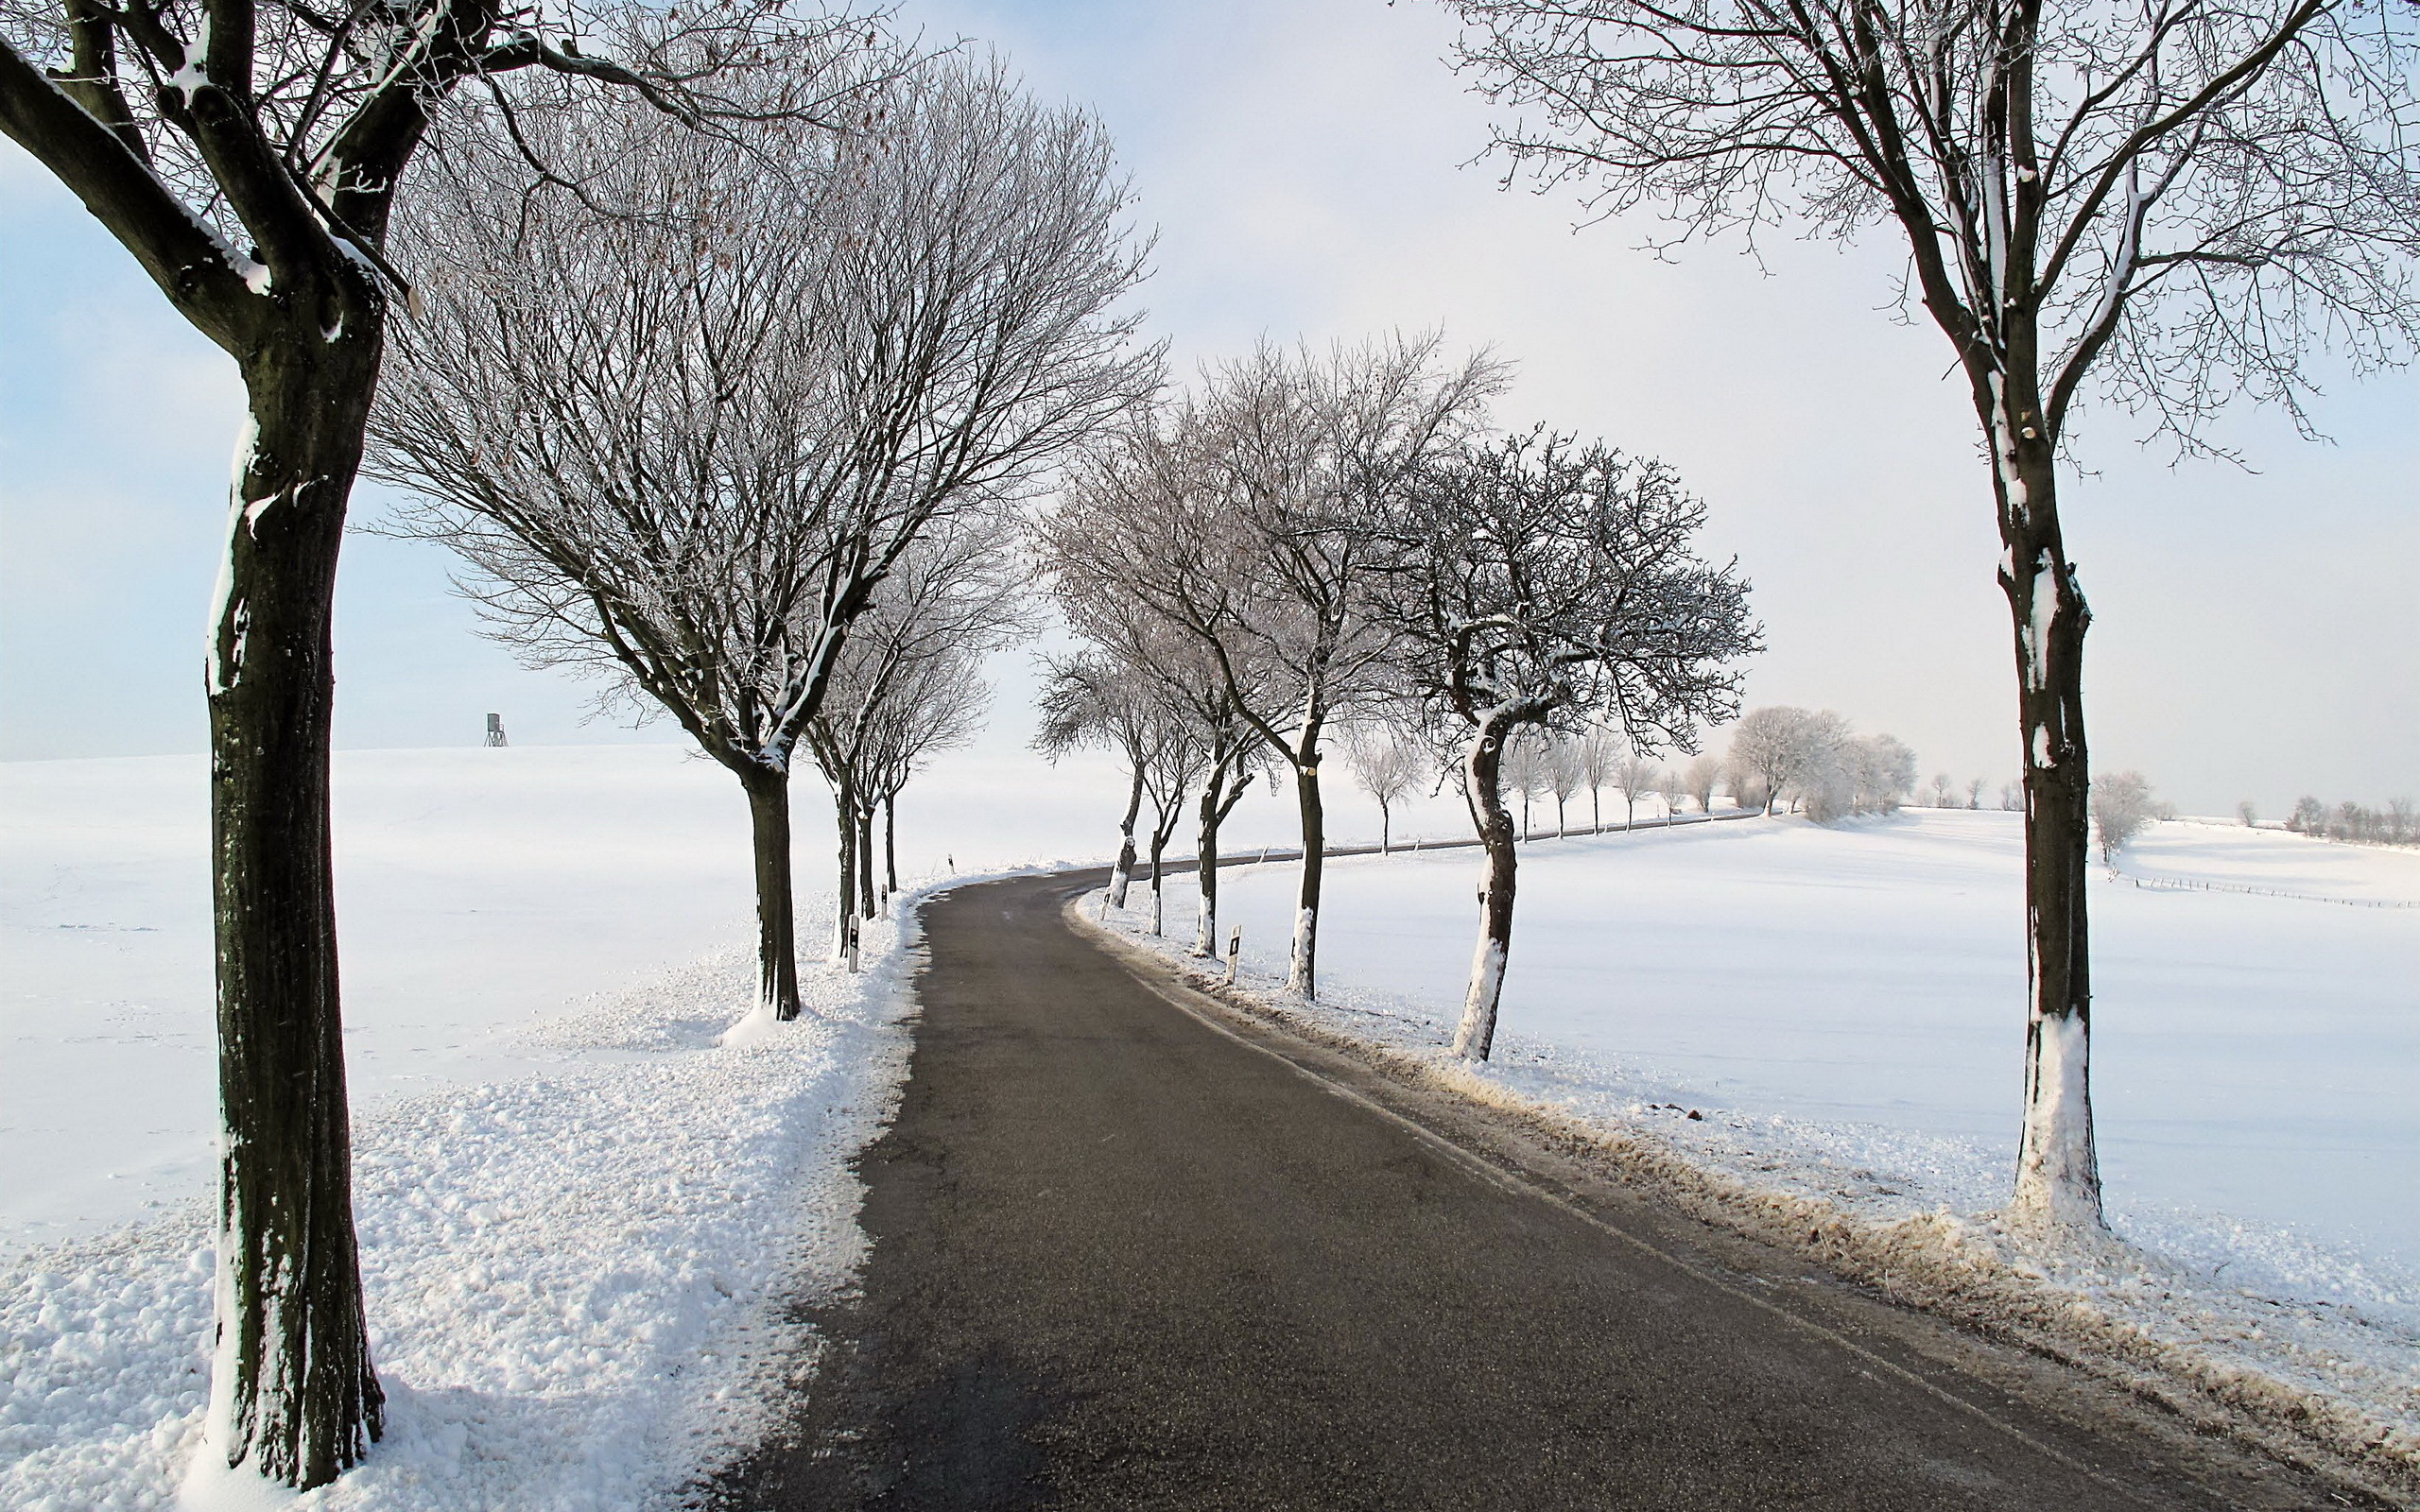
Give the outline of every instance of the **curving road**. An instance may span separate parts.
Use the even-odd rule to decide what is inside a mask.
[[[2347,1498],[2040,1362],[1891,1308],[1779,1254],[1713,1231],[1560,1162],[1469,1108],[1395,1088],[1346,1057],[1226,1017],[1149,965],[1130,967],[1068,927],[1062,904],[1098,872],[969,885],[929,902],[915,1057],[896,1123],[862,1160],[871,1250],[859,1294],[816,1318],[829,1345],[787,1430],[717,1488],[730,1508],[1851,1508],[1855,1509],[2337,1507]]]

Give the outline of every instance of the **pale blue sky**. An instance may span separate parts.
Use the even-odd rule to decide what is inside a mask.
[[[1486,114],[1439,61],[1450,33],[1433,7],[1363,0],[1267,0],[1210,6],[910,0],[908,19],[1000,44],[1040,93],[1091,104],[1112,127],[1161,242],[1147,301],[1184,364],[1242,350],[1260,333],[1318,339],[1438,325],[1458,344],[1492,343],[1520,369],[1500,418],[1580,428],[1670,461],[1713,504],[1715,545],[1741,556],[1772,646],[1753,674],[1754,699],[1829,706],[1915,746],[1927,769],[2003,779],[2015,771],[2006,610],[1996,587],[1987,483],[1940,336],[1886,316],[1891,250],[1772,243],[1767,274],[1723,246],[1656,265],[1618,225],[1573,234],[1569,202],[1499,192],[1491,169],[1460,165],[1484,144]],[[2068,485],[2069,539],[2096,612],[2086,673],[2096,764],[2139,766],[2187,808],[2220,811],[2249,796],[2274,813],[2301,791],[2374,800],[2420,788],[2420,598],[2411,590],[2420,523],[2420,383],[2410,374],[2337,389],[2318,413],[2337,446],[2303,444],[2276,417],[2246,412],[2230,425],[2258,473],[2196,462],[2173,471],[2135,446],[2124,416],[2089,417],[2083,450],[2099,473]],[[228,362],[179,323],[122,252],[21,153],[0,144],[0,758],[199,749],[201,628],[240,395]],[[580,691],[556,675],[526,673],[473,635],[438,548],[357,536],[348,546],[339,612],[339,741],[351,747],[466,743],[494,708],[523,742],[628,738],[579,721]],[[1012,747],[1027,723],[1010,687],[992,746]]]

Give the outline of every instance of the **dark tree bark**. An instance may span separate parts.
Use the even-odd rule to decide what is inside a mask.
[[[237,481],[207,664],[221,1118],[219,1379],[214,1392],[214,1442],[284,1484],[320,1486],[357,1463],[383,1428],[383,1395],[370,1359],[355,1246],[328,808],[333,696],[332,613],[341,533],[381,350],[380,323],[371,318],[330,343],[311,318],[266,341],[242,363],[256,434]],[[353,294],[375,309],[374,290]]]
[[[1977,385],[1979,413],[2001,455],[1994,474],[2006,562],[2000,576],[2012,614],[2019,689],[2019,730],[2025,762],[2030,1003],[2025,1074],[2025,1111],[2013,1208],[2061,1225],[2102,1226],[2104,1217],[2089,1093],[2090,979],[2087,902],[2090,781],[2082,696],[2082,650],[2091,615],[2062,541],[2052,446],[2044,438],[2039,402],[2024,382],[2034,367],[2029,351],[1997,392]]]
[[[858,829],[856,819],[856,791],[854,782],[844,767],[835,782],[835,802],[838,852],[838,887],[835,914],[834,960],[847,960],[849,937],[857,919],[858,904],[856,890],[857,865],[856,847]]]
[[[859,897],[862,918],[869,919],[877,916],[878,907],[874,880],[873,812],[872,802],[864,802],[859,809],[855,821],[858,832],[856,850],[859,868]]]
[[[1315,998],[1317,920],[1321,903],[1324,855],[1324,815],[1314,736],[1305,736],[1305,759],[1296,766],[1296,785],[1304,855],[1301,868],[1288,988],[1307,998]]]
[[[754,872],[759,926],[760,1004],[771,1008],[779,1021],[794,1021],[802,1011],[796,965],[793,871],[788,774],[760,765],[737,770],[751,809]]]
[[[898,890],[895,847],[895,813],[897,793],[886,794],[884,801],[884,868],[885,877],[884,895],[886,900]]]
[[[1112,905],[1124,909],[1136,857],[1133,831],[1138,818],[1144,793],[1144,760],[1138,756],[1133,759],[1129,802],[1120,823],[1121,842],[1109,890],[1109,901]]]
[[[1508,716],[1483,722],[1476,733],[1466,757],[1467,791],[1475,823],[1485,853],[1485,872],[1481,894],[1482,921],[1464,1011],[1452,1050],[1458,1057],[1483,1061],[1491,1056],[1512,922],[1517,862],[1514,823],[1500,796],[1502,748],[1513,723]]]

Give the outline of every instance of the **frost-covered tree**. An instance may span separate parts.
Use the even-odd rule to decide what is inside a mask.
[[[1391,808],[1416,789],[1428,775],[1429,764],[1426,751],[1391,723],[1363,721],[1347,729],[1340,743],[1356,781],[1381,807],[1381,853],[1391,853]]]
[[[1580,754],[1582,778],[1591,795],[1591,829],[1600,833],[1602,828],[1600,799],[1602,788],[1616,778],[1616,769],[1623,750],[1619,735],[1593,724],[1578,736],[1576,743]]]
[[[1244,702],[1281,705],[1293,686],[1291,670],[1268,656],[1266,644],[1223,623],[1204,630],[1165,611],[1153,595],[1186,572],[1235,571],[1230,554],[1246,546],[1221,502],[1214,437],[1199,406],[1183,401],[1136,411],[1085,451],[1063,493],[1062,507],[1044,522],[1039,537],[1055,600],[1071,628],[1140,696],[1176,718],[1205,751],[1197,830],[1197,955],[1216,952],[1221,827],[1264,767],[1265,742],[1244,714]],[[1127,820],[1130,831],[1142,796],[1140,765]],[[1121,905],[1132,849],[1115,885]]]
[[[2091,798],[2091,813],[2102,863],[2114,870],[2119,850],[2159,816],[2149,782],[2136,771],[2102,774],[2094,781]]]
[[[671,716],[747,793],[754,835],[763,996],[782,1018],[797,1013],[787,783],[856,622],[918,541],[955,513],[995,508],[1035,486],[1066,449],[1157,382],[1158,352],[1132,349],[1133,316],[1115,309],[1142,275],[1109,142],[1097,120],[1021,97],[997,64],[951,58],[887,84],[877,122],[843,140],[782,126],[730,141],[644,116],[556,115],[522,123],[516,145],[540,132],[553,175],[535,180],[505,146],[450,155],[397,233],[399,244],[444,273],[428,281],[427,318],[401,333],[398,366],[372,419],[377,473],[419,491],[406,527],[455,546],[492,629],[538,662],[591,667]]]
[[[2058,490],[2080,399],[2094,391],[2189,448],[2206,449],[2205,421],[2238,394],[2280,404],[2303,425],[2313,352],[2332,344],[2358,369],[2408,361],[2420,329],[2420,291],[2410,272],[2420,245],[2420,79],[2409,7],[2360,0],[2153,0],[2125,9],[2082,0],[1876,0],[1846,6],[1760,0],[1452,0],[1467,26],[1460,55],[1487,94],[1537,115],[1499,133],[1499,146],[1550,181],[1579,184],[1599,216],[1655,203],[1679,225],[1677,239],[1790,221],[1841,238],[1886,226],[1909,257],[1900,289],[1947,337],[1983,439],[2011,623],[2027,804],[2027,921],[2031,985],[2024,1124],[2011,1214],[2059,1226],[2102,1224],[2088,1095],[2087,765],[2081,649],[2090,615],[2064,541]]]
[[[1045,659],[1043,686],[1037,699],[1038,726],[1031,745],[1053,764],[1076,750],[1103,747],[1120,760],[1129,780],[1128,797],[1120,822],[1120,841],[1106,897],[1113,906],[1124,908],[1136,858],[1133,833],[1145,796],[1146,771],[1157,736],[1153,690],[1132,668],[1119,665],[1096,651],[1069,657]]]
[[[1558,732],[1550,738],[1547,761],[1546,784],[1555,799],[1557,838],[1563,838],[1566,833],[1565,807],[1584,779],[1583,759],[1579,740]]]
[[[2257,821],[2257,808],[2252,799],[2243,799],[2238,805],[2238,819],[2244,828],[2256,828]]]
[[[2285,823],[2287,830],[2308,834],[2319,834],[2325,832],[2325,807],[2315,796],[2306,795],[2297,800]]]
[[[1655,764],[1649,755],[1634,745],[1626,743],[1623,752],[1615,761],[1613,774],[1623,791],[1625,807],[1625,826],[1636,823],[1635,804],[1640,793],[1646,790],[1655,774]]]
[[[1393,663],[1439,731],[1460,745],[1466,797],[1485,854],[1481,925],[1455,1054],[1483,1061],[1491,1051],[1512,936],[1517,864],[1512,819],[1502,799],[1506,746],[1528,731],[1577,732],[1594,719],[1624,730],[1634,748],[1691,745],[1694,730],[1730,716],[1741,674],[1729,665],[1759,645],[1746,610],[1747,586],[1732,566],[1713,567],[1695,554],[1705,506],[1685,492],[1670,469],[1539,430],[1486,445],[1466,445],[1424,468],[1393,527],[1405,555],[1389,613],[1396,632]]]
[[[1507,740],[1500,763],[1500,778],[1504,790],[1520,798],[1519,837],[1524,840],[1531,838],[1531,804],[1547,788],[1550,745],[1543,731],[1523,730]]]
[[[1684,769],[1683,778],[1685,792],[1696,801],[1702,814],[1711,815],[1713,796],[1722,770],[1722,763],[1710,754],[1702,753],[1693,757]]]
[[[983,675],[983,652],[978,645],[962,644],[931,657],[921,659],[895,680],[892,694],[878,710],[864,758],[866,790],[882,806],[883,898],[897,892],[896,827],[898,800],[911,780],[936,755],[967,746],[979,732],[990,704],[991,689]]]
[[[217,1347],[203,1454],[283,1486],[319,1486],[355,1465],[382,1430],[383,1396],[369,1356],[354,1232],[328,812],[333,610],[339,545],[393,307],[428,270],[389,246],[389,220],[418,194],[414,165],[465,84],[499,99],[544,94],[582,110],[616,94],[708,130],[759,113],[835,127],[858,116],[869,29],[864,20],[767,6],[632,7],[436,0],[328,8],[285,0],[7,0],[0,4],[0,129],[62,182],[127,249],[178,314],[233,360],[247,394],[202,667],[211,744],[212,870],[222,1137]],[[736,73],[778,76],[782,87],[735,107],[725,90]]]
[[[1785,706],[1770,706],[1751,711],[1736,724],[1728,749],[1734,769],[1750,774],[1764,790],[1766,812],[1786,797],[1798,803],[1832,770],[1839,744],[1846,735],[1846,724],[1835,713]]]
[[[899,790],[924,755],[969,737],[988,699],[978,670],[982,658],[1030,629],[1027,572],[1013,546],[1016,538],[1006,509],[967,507],[935,518],[892,566],[849,629],[817,712],[805,722],[804,743],[835,795],[838,878],[831,959],[847,960],[853,920],[875,917],[883,892],[875,885],[874,826],[880,808]]]
[[[1101,447],[1046,527],[1054,556],[1117,549],[1132,567],[1127,585],[1150,610],[1201,641],[1248,725],[1293,773],[1304,850],[1288,987],[1308,997],[1316,992],[1316,938],[1325,845],[1321,767],[1329,727],[1375,703],[1388,639],[1373,610],[1391,584],[1392,545],[1377,528],[1422,465],[1483,423],[1485,401],[1504,381],[1500,367],[1483,355],[1447,364],[1435,337],[1385,339],[1319,353],[1269,347],[1209,372],[1200,393],[1148,423],[1125,428]]]

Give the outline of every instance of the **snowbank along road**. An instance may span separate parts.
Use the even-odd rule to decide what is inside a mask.
[[[816,1319],[828,1347],[785,1433],[727,1476],[718,1490],[731,1508],[1327,1507],[2048,1508],[2336,1506],[2349,1498],[2044,1363],[1882,1304],[1781,1255],[1692,1224],[1561,1161],[1469,1107],[1385,1083],[1348,1058],[1229,1017],[1149,963],[1114,956],[1065,922],[1063,902],[1098,874],[1063,874],[964,887],[930,902],[914,1063],[895,1125],[862,1158],[871,1253],[857,1292]]]

